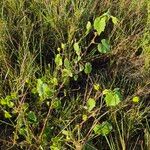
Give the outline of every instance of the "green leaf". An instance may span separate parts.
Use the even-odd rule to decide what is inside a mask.
[[[17,99],[18,97],[16,92],[12,92],[14,93],[11,93],[11,99]]]
[[[92,69],[92,67],[91,63],[87,62],[85,65],[84,72],[87,74],[91,73]]]
[[[7,104],[9,108],[13,108],[14,107],[14,103],[11,101],[10,100]]]
[[[63,130],[62,133],[63,134],[66,136],[66,140],[69,140],[67,141],[71,140],[72,135],[71,131]]]
[[[51,83],[55,86],[59,85],[58,84],[58,82],[57,77],[56,79],[55,77],[51,79]]]
[[[119,21],[116,17],[112,16],[111,15],[112,22],[116,25]]]
[[[19,129],[19,134],[23,136],[26,136],[27,133],[26,128],[22,127]]]
[[[28,114],[28,121],[30,121],[32,123],[36,123],[37,122],[37,118],[34,112],[32,111],[31,110]]]
[[[0,99],[0,104],[4,106],[5,105],[7,105],[7,100],[5,99]]]
[[[70,62],[67,58],[65,58],[64,63],[65,68],[69,70],[73,69],[72,68]]]
[[[104,16],[97,17],[94,21],[94,28],[97,32],[99,36],[104,30],[106,25],[107,17],[106,15],[102,15]]]
[[[87,121],[88,118],[87,115],[83,114],[85,115],[82,115],[82,119],[83,121]]]
[[[101,124],[97,124],[93,129],[95,134],[100,135],[101,135],[105,136],[111,132],[112,128],[112,125],[108,122],[106,121]]]
[[[87,102],[88,111],[90,111],[88,112],[92,111],[96,104],[95,100],[93,98],[89,98]]]
[[[81,64],[79,64],[79,70],[80,72],[84,70],[84,66]]]
[[[134,103],[138,103],[140,100],[141,99],[137,96],[134,96],[132,99],[132,100]]]
[[[77,73],[75,76],[74,74],[74,80],[77,81],[78,77]]]
[[[91,23],[92,22],[88,21],[86,27],[86,34],[88,34],[92,27]]]
[[[57,109],[61,108],[61,101],[59,99],[55,99],[52,104],[52,108]]]
[[[42,100],[48,98],[49,98],[53,95],[53,91],[50,89],[46,83],[42,83],[44,82],[40,79],[38,79],[37,82],[37,91]]]
[[[49,87],[45,82],[43,85],[43,95],[47,98],[51,97],[53,93],[50,89]]]
[[[5,118],[9,118],[8,119],[12,117],[10,113],[9,112],[5,110],[4,113]]]
[[[81,50],[79,46],[79,43],[74,43],[74,47],[73,45],[75,51],[78,56],[80,56]]]
[[[104,39],[102,39],[100,44],[98,44],[98,51],[101,53],[106,53],[110,52],[110,46],[108,40]]]
[[[102,92],[103,94],[104,95],[110,92],[110,90],[106,89]]]
[[[94,84],[94,90],[99,91],[101,88],[99,84]]]
[[[55,62],[57,67],[62,66],[62,58],[60,54],[57,54],[55,58]]]
[[[37,91],[40,97],[42,97],[43,93],[43,81],[40,79],[38,79],[37,82]]]
[[[72,70],[64,69],[62,71],[62,76],[65,77],[72,77],[73,75],[71,71]]]
[[[61,44],[61,48],[64,50],[66,48],[66,44],[62,43]]]
[[[112,91],[110,90],[104,90],[103,93],[105,96],[104,100],[105,100],[107,106],[115,106],[119,104],[121,102],[122,98],[121,93],[117,90]]]

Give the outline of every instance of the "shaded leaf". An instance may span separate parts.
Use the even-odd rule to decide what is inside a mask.
[[[84,72],[87,74],[91,73],[92,69],[92,67],[91,62],[90,64],[89,62],[85,64]]]
[[[95,134],[100,135],[101,135],[105,136],[111,132],[112,128],[112,125],[108,122],[106,121],[101,124],[97,124],[93,129]]]
[[[67,69],[71,69],[71,66],[70,61],[66,58],[65,57],[64,64],[65,68]]]
[[[55,99],[52,104],[52,108],[57,109],[61,108],[61,101],[59,99]]]
[[[77,81],[78,77],[77,73],[75,76],[74,74],[74,80]]]
[[[28,114],[28,121],[30,121],[32,123],[36,123],[37,122],[37,118],[34,112],[32,111],[31,110]]]
[[[110,52],[110,46],[108,40],[104,39],[102,39],[100,44],[98,44],[98,48],[97,46],[99,52],[102,53],[106,53]]]

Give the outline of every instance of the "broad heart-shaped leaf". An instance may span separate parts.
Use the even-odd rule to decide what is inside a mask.
[[[30,121],[32,123],[36,123],[37,122],[37,118],[34,112],[32,111],[31,110],[28,114],[28,121]]]
[[[57,54],[55,58],[55,63],[57,67],[62,66],[62,58],[60,54]]]
[[[122,98],[121,93],[119,91],[115,91],[107,90],[107,92],[104,92],[105,91],[104,89],[103,94],[105,95],[104,101],[105,100],[107,106],[116,106],[117,105],[121,102]]]
[[[97,32],[99,36],[100,35],[102,31],[103,33],[104,30],[106,25],[107,19],[107,15],[103,15],[99,17],[97,17],[94,21],[94,28]]]
[[[87,62],[85,65],[84,72],[87,74],[91,73],[92,69],[92,67],[91,63]]]
[[[89,98],[87,102],[87,107],[89,112],[95,107],[96,103],[94,99],[93,98]]]
[[[79,43],[77,42],[76,44],[75,42],[73,46],[75,51],[78,56],[80,55],[81,51],[80,46],[79,48]]]
[[[50,98],[52,96],[53,92],[48,86],[46,83],[42,83],[44,82],[40,79],[38,79],[37,82],[37,91],[39,95],[42,100],[48,98]]]
[[[112,128],[112,125],[108,122],[106,121],[101,124],[97,124],[93,129],[95,134],[100,135],[101,135],[105,136],[111,132]]]
[[[99,52],[102,53],[106,53],[110,52],[110,45],[108,41],[109,40],[103,39],[102,39],[100,44],[98,44],[98,48],[97,46]]]

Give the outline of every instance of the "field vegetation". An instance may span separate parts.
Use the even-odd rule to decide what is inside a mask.
[[[150,146],[150,5],[149,0],[1,0],[0,3],[0,149],[5,150],[108,150],[149,150]]]

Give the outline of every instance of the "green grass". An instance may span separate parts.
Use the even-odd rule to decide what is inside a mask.
[[[22,150],[26,149],[31,150],[103,150],[148,150],[150,146],[150,129],[149,125],[150,121],[150,94],[149,90],[150,84],[150,39],[149,35],[150,31],[150,6],[147,0],[142,0],[138,2],[135,0],[128,1],[124,0],[117,1],[105,0],[45,0],[38,1],[34,0],[29,1],[25,0],[1,0],[0,5],[0,107],[0,149]],[[100,19],[101,23],[96,25],[96,19]],[[104,27],[104,32],[97,32]]]

